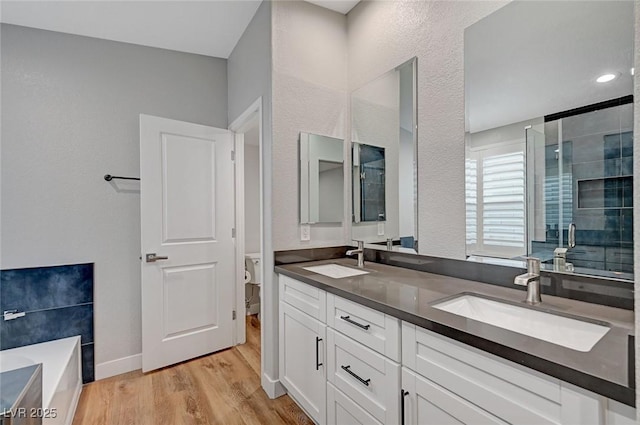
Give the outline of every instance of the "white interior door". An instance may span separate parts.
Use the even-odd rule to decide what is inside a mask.
[[[140,115],[142,289],[142,368],[145,372],[226,348],[233,344],[233,330],[235,251],[232,230],[234,223],[234,180],[232,155],[233,139],[231,133],[227,130],[145,115]]]

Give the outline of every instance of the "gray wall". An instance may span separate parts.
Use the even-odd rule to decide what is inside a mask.
[[[227,128],[227,60],[2,24],[2,59],[2,160],[1,166],[2,214],[1,221],[2,269],[90,262],[95,262],[95,320],[96,360],[99,376],[101,363],[139,354],[141,350],[140,231],[139,187],[138,183],[113,185],[102,180],[105,173],[129,176],[139,176],[139,113]]]
[[[272,122],[271,71],[272,49],[271,39],[272,17],[270,1],[263,1],[247,28],[228,59],[228,95],[229,103],[228,120],[231,124],[260,97],[262,97],[262,145],[263,211],[264,244],[262,248],[264,273],[261,290],[262,334],[262,384],[270,396],[276,396],[275,383],[278,379],[278,299],[273,270],[272,215]]]

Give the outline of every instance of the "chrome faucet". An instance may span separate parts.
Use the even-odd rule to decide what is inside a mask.
[[[527,286],[527,294],[525,302],[532,305],[541,303],[540,286],[540,266],[541,262],[540,259],[533,257],[527,257],[527,273],[516,276],[514,280],[514,284],[523,286]]]
[[[357,259],[357,263],[359,268],[364,268],[364,242],[362,241],[356,241],[358,244],[358,248],[353,250],[348,250],[346,253],[347,256],[355,255],[356,254],[358,255]]]

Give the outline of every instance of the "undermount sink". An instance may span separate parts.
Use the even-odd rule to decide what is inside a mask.
[[[302,267],[306,270],[326,276],[333,278],[342,278],[366,274],[370,273],[363,270],[342,266],[337,264],[327,264],[318,266]]]
[[[594,322],[583,319],[569,317],[503,302],[471,294],[461,294],[453,298],[442,301],[432,305],[434,308],[535,338],[582,352],[588,352],[611,328],[604,322]]]

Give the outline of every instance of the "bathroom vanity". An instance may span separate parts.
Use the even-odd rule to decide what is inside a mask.
[[[529,308],[522,303],[524,292],[515,289],[374,263],[365,264],[366,274],[334,278],[310,271],[305,268],[331,264],[360,271],[350,259],[336,259],[278,266],[280,303],[280,379],[291,397],[319,424],[355,423],[368,424],[518,423],[553,424],[635,424],[635,390],[629,387],[628,336],[633,333],[633,311],[625,310],[546,295],[540,306]],[[598,337],[592,348],[580,346],[570,348],[475,319],[437,307],[445,301],[468,295],[514,307],[517,314],[520,308],[605,328],[606,332]]]

